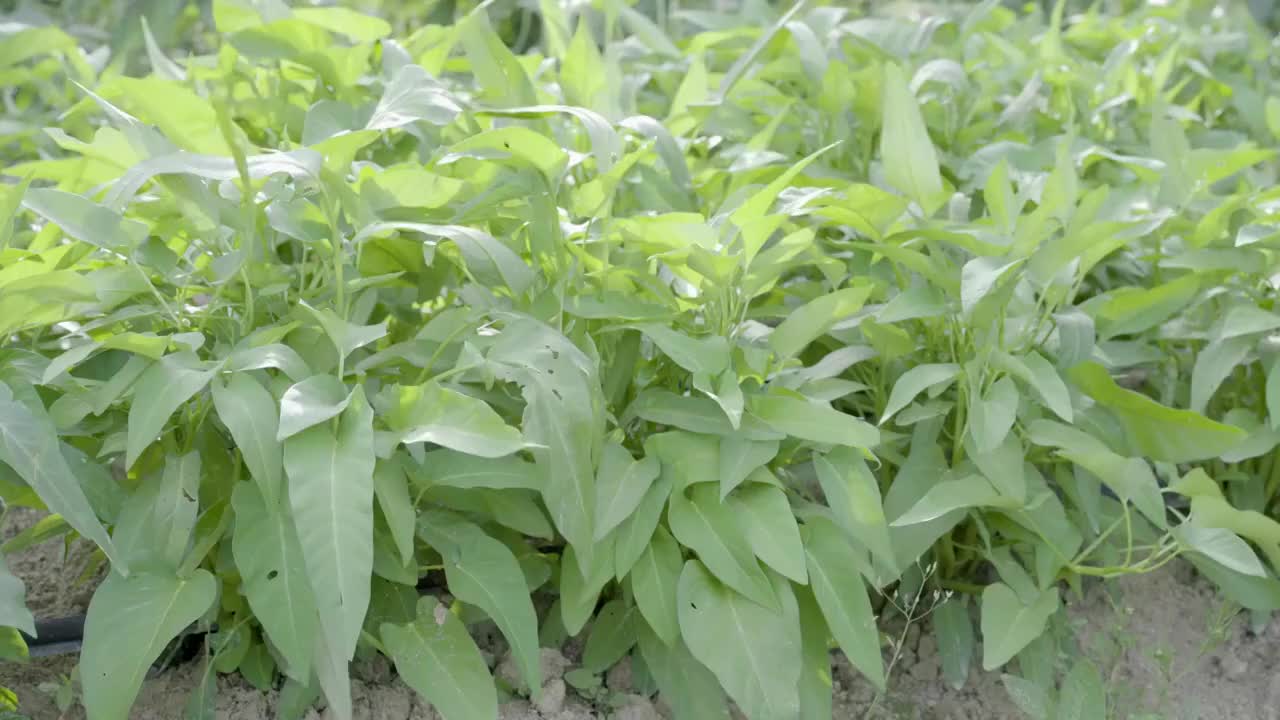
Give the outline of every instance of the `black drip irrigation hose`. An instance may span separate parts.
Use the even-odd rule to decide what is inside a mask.
[[[29,657],[36,658],[79,653],[82,647],[86,614],[78,614],[65,617],[35,620],[35,637],[19,631],[28,648]],[[151,676],[169,667],[195,657],[205,636],[218,631],[217,623],[205,628],[196,623],[181,632],[170,645],[170,651],[162,654],[160,660],[152,667]],[[444,589],[441,578],[436,572],[421,577],[415,587],[419,594],[428,594]]]

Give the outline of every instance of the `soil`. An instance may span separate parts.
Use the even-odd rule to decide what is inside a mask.
[[[1109,716],[1133,720],[1280,720],[1280,623],[1230,612],[1207,583],[1195,576],[1189,565],[1174,564],[1156,573],[1091,586],[1082,598],[1068,599],[1068,615],[1073,637],[1106,676]],[[839,653],[833,653],[834,718],[886,720],[996,720],[1024,718],[1008,694],[998,672],[982,672],[975,656],[966,686],[956,691],[943,681],[936,645],[927,621],[906,629],[901,655],[893,667],[888,695],[880,698]],[[605,677],[614,701],[605,707],[578,696],[562,679],[582,650],[572,641],[563,651],[544,649],[542,661],[546,677],[542,698],[536,705],[518,697],[501,705],[501,720],[585,720],[596,717],[623,720],[660,720],[666,715],[663,703],[631,692],[628,668],[622,663]],[[67,554],[57,539],[7,557],[11,570],[26,583],[28,604],[38,617],[57,617],[85,611],[96,578],[78,581],[89,548],[73,543]],[[438,720],[436,713],[381,662],[353,669],[353,695],[357,720]],[[59,656],[0,666],[0,683],[19,694],[22,712],[34,720],[80,720],[84,713],[77,705],[61,716],[53,700],[54,689],[74,668],[75,656]],[[200,675],[194,663],[171,668],[146,682],[131,716],[139,720],[173,720],[184,716],[184,706]],[[275,691],[260,693],[237,676],[218,677],[217,720],[267,720],[274,717]],[[40,518],[32,511],[14,509],[0,528],[2,542]],[[481,646],[493,653],[497,674],[504,674],[501,641],[481,638]],[[311,710],[306,720],[321,720],[325,715]]]

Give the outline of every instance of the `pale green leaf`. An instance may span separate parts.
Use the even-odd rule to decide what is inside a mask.
[[[148,670],[172,639],[203,615],[212,605],[216,597],[217,580],[205,570],[199,568],[191,577],[184,579],[171,575],[138,573],[126,578],[114,573],[95,591],[86,616],[80,678],[86,711],[90,720],[121,720],[127,717]]]
[[[1057,588],[1046,589],[1030,604],[1024,605],[1012,589],[1006,585],[998,583],[986,586],[982,595],[981,614],[981,629],[983,641],[983,668],[989,672],[1003,665],[1044,631],[1048,620],[1059,609],[1059,598]]]
[[[911,368],[901,375],[894,384],[879,424],[883,425],[895,414],[910,403],[922,392],[932,389],[940,390],[954,381],[959,371],[959,366],[953,363],[944,363],[940,364],[923,364]]]
[[[819,519],[805,525],[805,550],[812,589],[829,628],[854,666],[878,688],[885,688],[885,672],[880,650],[879,634],[864,581],[857,565],[853,560],[853,548],[834,524]]]
[[[309,680],[319,618],[314,597],[307,575],[307,569],[292,517],[286,509],[268,504],[256,484],[238,483],[233,493],[232,504],[235,514],[232,550],[246,598],[265,634],[284,662],[284,673],[299,680]]]
[[[134,389],[134,401],[129,410],[126,467],[131,467],[144,450],[160,435],[171,415],[183,404],[206,386],[214,376],[216,369],[207,363],[200,362],[193,353],[186,352],[168,355],[152,365],[139,377]]]
[[[681,635],[693,655],[714,673],[727,692],[748,717],[754,720],[793,717],[799,713],[798,685],[801,659],[799,610],[789,585],[782,581],[773,583],[779,606],[777,610],[768,609],[749,600],[717,581],[699,561],[689,560],[681,573],[677,592]]]
[[[282,493],[283,471],[282,448],[276,436],[279,428],[278,410],[271,394],[248,373],[233,373],[226,384],[216,381],[212,385],[212,395],[218,416],[226,426],[241,453],[243,459],[269,507],[278,507]]]
[[[679,629],[676,602],[676,588],[683,564],[680,548],[673,537],[664,528],[658,527],[650,543],[636,562],[629,575],[636,604],[649,626],[669,646],[678,640]]]
[[[339,415],[347,408],[353,397],[351,392],[342,381],[332,375],[315,375],[289,387],[282,396],[276,437],[278,441],[283,441],[305,430]]]
[[[297,529],[304,563],[319,613],[321,631],[334,668],[352,658],[369,603],[373,556],[373,509],[374,487],[373,413],[364,397],[363,390],[357,386],[335,429],[326,423],[311,427],[285,440],[283,451],[290,507]]]
[[[428,595],[419,600],[416,620],[400,625],[385,623],[380,628],[381,639],[401,678],[427,701],[446,720],[495,720],[498,716],[498,700],[495,686],[481,652],[457,615]]]

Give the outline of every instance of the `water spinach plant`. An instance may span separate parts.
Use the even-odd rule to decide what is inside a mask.
[[[336,719],[352,716],[349,663],[379,653],[448,720],[496,718],[500,691],[467,626],[495,623],[531,695],[540,693],[539,646],[584,634],[583,672],[599,676],[621,660],[682,719],[728,718],[730,700],[751,720],[832,717],[831,648],[883,690],[887,671],[879,621],[927,596],[948,682],[1007,666],[1048,705],[1054,696],[1047,629],[1081,580],[1145,572],[1185,557],[1235,603],[1262,613],[1279,608],[1280,315],[1275,307],[1280,116],[1273,43],[1242,8],[1192,0],[1113,11],[976,6],[871,17],[821,2],[720,13],[601,0],[515,9],[464,5],[395,39],[387,21],[339,7],[213,0],[209,27],[187,48],[163,47],[147,29],[141,72],[53,26],[11,24],[0,48],[6,84],[0,242],[0,499],[52,513],[34,534],[91,540],[106,574],[89,607],[78,674],[89,719],[126,719],[148,669],[185,628],[213,628],[193,712],[211,707],[214,672],[238,672],[259,688],[281,687],[281,718],[323,702]],[[0,555],[0,659],[21,660],[35,622]],[[1074,701],[1100,702],[1096,672],[1082,665],[1068,675]]]

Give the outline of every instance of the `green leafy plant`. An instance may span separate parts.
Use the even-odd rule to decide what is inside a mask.
[[[530,694],[540,694],[539,626],[587,636],[580,686],[625,657],[645,670],[678,718],[728,717],[730,699],[750,718],[830,717],[832,643],[880,690],[887,681],[876,616],[894,591],[909,623],[933,614],[948,682],[963,683],[980,636],[984,671],[1026,659],[1061,606],[1062,584],[1152,570],[1184,556],[1246,609],[1280,608],[1280,526],[1270,516],[1280,480],[1280,370],[1276,362],[1274,150],[1280,119],[1267,41],[1244,13],[1190,0],[1122,15],[1015,12],[991,1],[926,20],[860,17],[836,6],[647,14],[616,0],[517,11],[515,38],[494,31],[486,7],[462,8],[395,41],[389,22],[342,8],[214,0],[207,54],[170,54],[145,33],[151,75],[135,78],[93,61],[62,31],[33,26],[8,37],[0,68],[17,81],[0,220],[0,497],[58,515],[53,529],[92,540],[112,569],[90,604],[79,671],[89,718],[126,718],[148,668],[186,628],[217,625],[194,708],[209,707],[213,672],[238,672],[264,689],[283,677],[282,704],[298,713],[320,695],[339,719],[352,714],[348,663],[379,652],[447,719],[495,717],[498,692],[466,624],[488,618],[500,629]],[[1094,717],[1105,700],[1096,668],[1082,661],[1067,674],[1057,717]],[[19,583],[0,568],[0,624],[33,631]],[[1030,706],[1049,706],[1052,673],[1008,681]],[[419,598],[422,577],[449,591]]]

